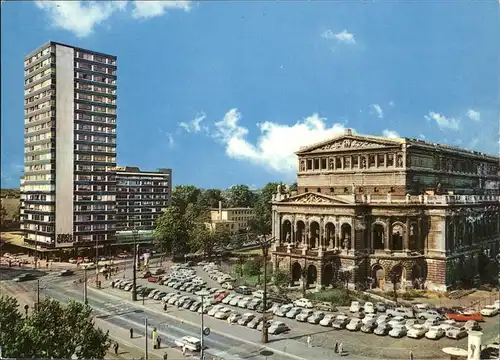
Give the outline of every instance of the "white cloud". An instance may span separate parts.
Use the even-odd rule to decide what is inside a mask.
[[[467,117],[471,120],[477,122],[479,122],[481,120],[480,113],[479,111],[476,111],[472,109],[469,109],[467,112]]]
[[[428,113],[430,114],[424,116],[428,121],[432,121],[431,120],[435,121],[438,126],[441,130],[452,130],[456,131],[458,130],[460,126],[460,122],[458,119],[452,118],[448,118],[438,113],[432,111]]]
[[[420,134],[419,137],[420,139],[425,140],[426,138],[426,136],[424,134]]]
[[[197,133],[203,130],[207,132],[208,132],[208,128],[203,126],[201,126],[201,122],[206,119],[206,114],[202,112],[196,115],[195,119],[188,123],[184,122],[179,123],[179,126],[183,128],[185,131],[190,133],[192,132]]]
[[[328,39],[335,39],[340,42],[353,45],[357,43],[356,42],[354,35],[351,33],[347,32],[347,30],[343,30],[342,32],[336,33],[335,33],[331,30],[326,30],[322,35],[323,38]]]
[[[118,11],[126,11],[134,18],[142,18],[147,19],[153,17],[163,15],[168,9],[189,11],[190,1],[140,1],[128,2],[123,0],[119,1],[58,1],[36,0],[35,5],[46,12],[49,16],[50,24],[58,28],[72,32],[78,37],[82,38],[91,35],[95,27],[107,20]],[[132,2],[132,8],[131,12],[129,6]]]
[[[382,135],[385,137],[390,138],[400,138],[400,136],[396,131],[387,129],[385,129],[382,131]]]
[[[168,144],[168,145],[171,149],[175,144],[175,142],[172,134],[168,132],[166,133]]]
[[[108,19],[111,15],[117,11],[125,9],[126,5],[125,1],[106,2],[88,1],[36,1],[35,3],[38,8],[46,11],[49,15],[51,23],[56,27],[72,32],[78,37],[85,37],[91,34],[95,26]]]
[[[162,15],[169,10],[179,10],[190,11],[190,1],[134,1],[134,8],[132,12],[132,17],[140,19],[147,19],[158,16]]]
[[[227,156],[237,159],[248,160],[254,163],[268,168],[276,172],[290,176],[296,173],[297,167],[297,159],[294,153],[302,146],[307,146],[317,142],[323,141],[343,133],[345,128],[343,124],[337,123],[329,128],[326,123],[326,119],[314,114],[290,126],[267,121],[256,125],[260,129],[260,134],[255,144],[250,143],[246,138],[249,130],[239,124],[243,115],[235,108],[228,111],[222,120],[216,123],[213,137],[225,145]]]
[[[378,118],[384,118],[384,113],[380,105],[378,104],[372,104],[371,107],[375,112],[376,113]]]

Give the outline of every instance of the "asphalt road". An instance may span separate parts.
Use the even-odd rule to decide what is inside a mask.
[[[150,337],[152,329],[156,327],[162,340],[162,344],[174,347],[174,341],[180,337],[189,335],[200,338],[200,327],[167,317],[159,315],[157,311],[147,309],[111,296],[104,292],[93,290],[89,288],[87,293],[88,303],[94,310],[97,318],[106,322],[112,327],[119,327],[127,330],[133,328],[135,334],[144,334],[144,320],[148,318],[148,330]],[[257,344],[251,344],[246,341],[239,341],[234,339],[240,337],[244,339],[250,329],[234,327],[230,329],[232,337],[227,337],[219,333],[213,332],[204,338],[206,358],[211,359],[215,358],[232,359],[247,359],[264,360],[267,358],[259,353],[264,349]],[[40,290],[41,298],[48,296],[64,303],[70,300],[83,301],[83,284],[77,282],[82,275],[78,273],[69,277],[58,277],[56,273],[40,277]],[[31,281],[19,283],[9,281],[3,284],[6,290],[13,292],[20,291],[29,293],[30,298],[35,299],[37,281]],[[282,360],[298,359],[295,355],[291,357],[274,353],[271,359]],[[190,313],[199,321],[201,316]]]

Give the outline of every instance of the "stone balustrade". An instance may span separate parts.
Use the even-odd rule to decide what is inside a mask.
[[[500,203],[500,196],[496,195],[405,195],[407,196],[399,195],[394,195],[390,194],[384,195],[362,195],[359,200],[363,203],[398,204],[432,204],[430,205],[439,204],[468,204],[491,203]]]

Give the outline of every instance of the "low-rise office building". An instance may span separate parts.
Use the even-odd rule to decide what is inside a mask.
[[[219,207],[210,210],[210,222],[206,224],[209,228],[214,229],[220,226],[227,228],[231,233],[246,232],[249,225],[249,221],[255,217],[255,212],[253,208],[249,208],[244,207],[240,208],[223,208],[221,202],[219,202]]]

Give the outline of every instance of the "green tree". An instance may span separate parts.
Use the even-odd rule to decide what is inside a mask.
[[[204,223],[198,222],[200,223],[195,224],[191,231],[189,233],[190,243],[190,247],[191,251],[195,252],[201,250],[206,256],[210,256],[214,253],[216,248],[227,246],[230,242],[231,238],[231,234],[226,228],[222,227],[217,227],[213,229],[208,228]]]
[[[289,191],[298,191],[298,186],[297,182],[292,183],[289,187]]]
[[[220,189],[205,189],[207,190],[203,190],[199,199],[199,205],[203,206],[205,208],[218,208],[219,205],[219,201],[221,201],[223,207],[227,207],[227,202],[225,198],[223,197],[222,192]]]
[[[157,247],[163,249],[163,251],[171,252],[177,254],[182,254],[186,253],[189,236],[188,231],[188,224],[183,215],[177,207],[171,206],[156,220],[155,237],[157,243]]]
[[[198,203],[198,201],[201,195],[201,190],[195,186],[191,185],[181,185],[175,187],[172,192],[172,205],[178,208],[181,214],[185,214],[188,204],[194,204]]]
[[[257,196],[251,191],[247,185],[234,185],[229,189],[228,194],[228,207],[253,207],[256,200],[257,200]]]
[[[289,285],[291,280],[290,273],[279,269],[275,271],[274,276],[274,284],[278,287],[280,288]]]
[[[100,329],[95,329],[92,317],[92,309],[88,306],[72,301],[66,306],[55,300],[47,299],[40,303],[38,309],[23,317],[18,310],[18,304],[16,300],[10,297],[0,297],[0,314],[2,318],[1,339],[3,347],[3,353],[4,357],[25,358],[71,358],[74,354],[80,359],[103,359],[110,345],[109,335]]]
[[[246,275],[251,276],[260,276],[262,266],[260,257],[256,257],[256,258],[246,261],[243,267],[243,271]]]
[[[7,211],[3,204],[0,204],[0,221],[1,219],[0,223],[6,221],[7,219]]]
[[[271,201],[273,196],[276,192],[277,188],[280,183],[274,182],[270,182],[264,186],[259,195],[254,207],[255,212],[257,221],[255,222],[260,223],[261,231],[260,235],[270,234],[272,227],[272,206]]]

